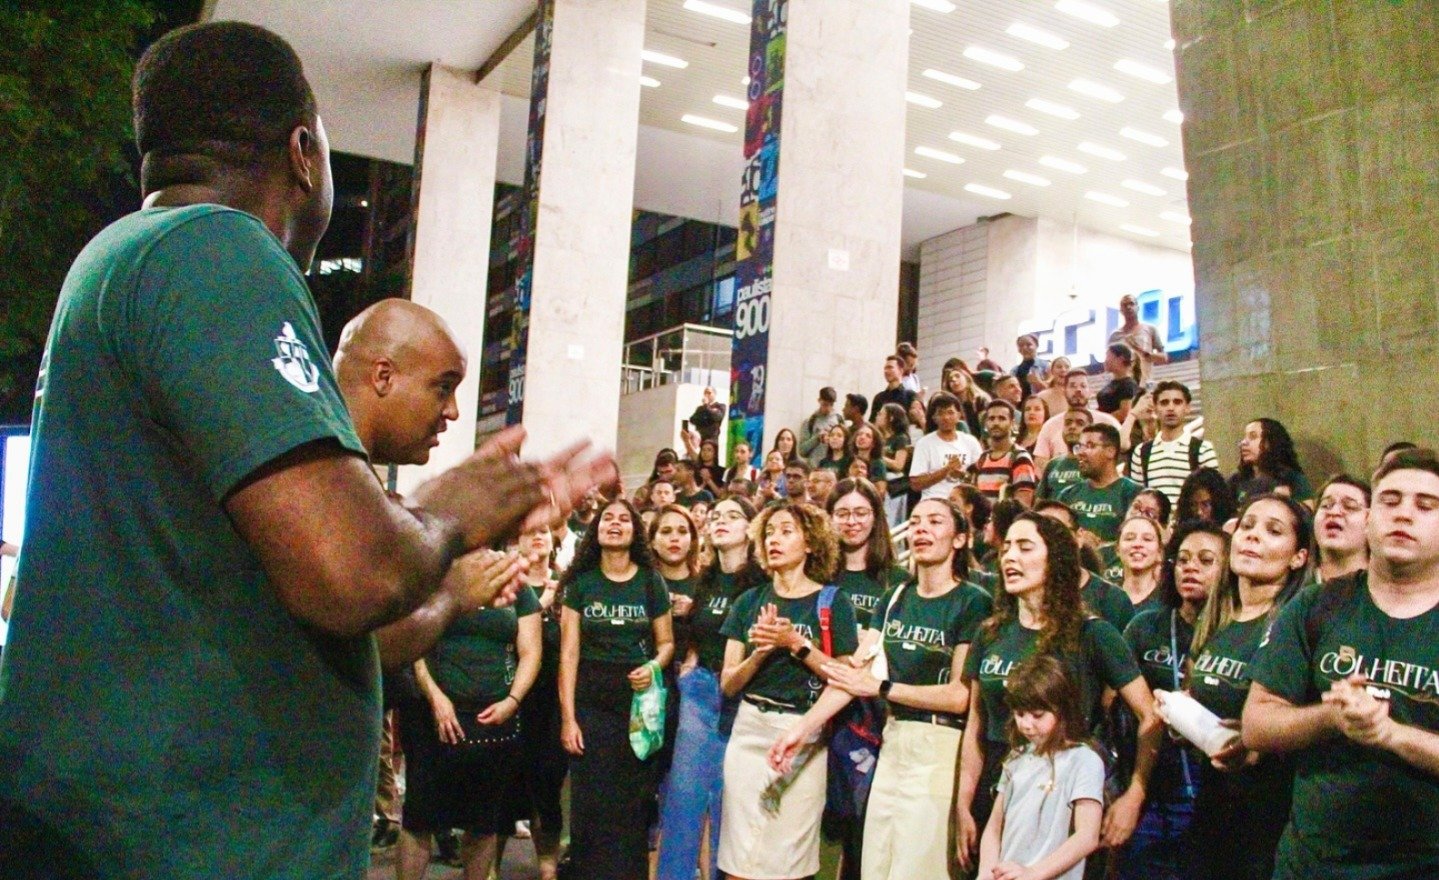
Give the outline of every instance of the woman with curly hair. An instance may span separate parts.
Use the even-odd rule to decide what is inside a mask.
[[[658,755],[639,760],[629,743],[630,710],[633,693],[647,690],[672,659],[674,646],[669,595],[655,570],[638,511],[628,502],[620,498],[604,504],[582,538],[571,566],[560,581],[563,600],[559,686],[562,721],[562,740],[571,757],[571,855],[579,875],[587,880],[631,880],[648,874],[646,816],[655,794]]]
[[[1233,489],[1216,468],[1201,468],[1192,473],[1183,483],[1175,508],[1174,518],[1176,522],[1200,521],[1222,525],[1232,518],[1236,507]]]
[[[1244,435],[1239,444],[1240,466],[1229,480],[1237,502],[1242,503],[1249,497],[1271,491],[1285,494],[1312,509],[1314,502],[1314,490],[1300,465],[1292,438],[1283,424],[1273,418],[1260,418],[1246,424]]]
[[[725,694],[741,698],[724,759],[724,792],[718,866],[733,880],[810,877],[819,870],[819,834],[827,781],[825,740],[817,735],[801,749],[789,773],[770,771],[767,757],[770,746],[812,706],[824,688],[823,667],[833,659],[847,660],[858,647],[858,629],[850,599],[834,587],[827,587],[838,563],[838,543],[825,514],[811,504],[785,501],[764,510],[750,530],[771,581],[748,591],[736,601],[721,631],[727,638],[721,683]]]
[[[995,597],[996,613],[985,622],[966,659],[964,679],[977,698],[970,700],[969,715],[963,740],[957,810],[960,861],[968,870],[973,868],[979,828],[983,827],[993,806],[995,786],[1009,744],[1005,728],[1010,713],[1004,684],[1016,663],[1036,654],[1051,654],[1062,660],[1080,688],[1088,729],[1094,729],[1103,716],[1105,690],[1114,689],[1139,719],[1138,747],[1129,787],[1107,807],[1103,824],[1103,844],[1109,848],[1120,845],[1132,834],[1142,810],[1145,786],[1160,744],[1161,726],[1154,711],[1152,695],[1120,633],[1109,623],[1088,613],[1080,595],[1081,565],[1077,542],[1063,523],[1027,512],[1019,516],[1005,533],[1000,560],[1003,589]]]

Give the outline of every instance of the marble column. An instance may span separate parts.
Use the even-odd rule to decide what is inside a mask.
[[[474,83],[474,73],[431,64],[423,76],[417,136],[413,193],[411,300],[438,312],[453,330],[468,354],[468,373],[457,391],[459,418],[448,427],[426,465],[400,468],[398,485],[402,492],[463,459],[475,449],[480,362],[483,344],[501,100],[500,92]]]
[[[895,347],[901,243],[909,14],[909,0],[789,0],[776,209],[764,445],[767,449],[781,427],[795,427],[814,409],[819,388],[827,385],[871,395],[884,386],[882,363]]]
[[[1172,9],[1193,231],[1206,427],[1227,469],[1236,466],[1235,443],[1247,421],[1266,415],[1282,420],[1296,439],[1302,463],[1315,483],[1339,468],[1366,474],[1390,441],[1433,442],[1432,416],[1439,407],[1439,234],[1434,223],[1439,202],[1439,5],[1423,0],[1356,2],[1349,0],[1173,0]]]
[[[646,0],[554,0],[538,214],[534,240],[533,275],[523,393],[523,421],[530,433],[530,453],[548,452],[582,437],[609,449],[616,444],[625,305],[627,293]]]

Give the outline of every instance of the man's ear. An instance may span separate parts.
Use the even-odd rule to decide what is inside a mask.
[[[300,125],[292,129],[287,146],[287,155],[290,174],[295,183],[307,193],[312,192],[319,180],[316,165],[319,159],[315,133],[308,126]]]
[[[387,395],[394,389],[396,374],[393,364],[388,358],[377,358],[373,363],[370,375],[370,381],[377,395],[382,397]]]

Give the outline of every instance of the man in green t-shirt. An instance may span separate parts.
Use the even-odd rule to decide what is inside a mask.
[[[1074,514],[1078,523],[1080,539],[1097,546],[1114,543],[1128,508],[1143,487],[1118,473],[1117,461],[1120,450],[1119,432],[1108,424],[1095,424],[1083,429],[1079,444],[1073,449],[1083,480],[1066,487],[1057,496]]]
[[[1439,876],[1439,640],[1439,460],[1431,450],[1410,450],[1397,455],[1376,471],[1367,530],[1370,559],[1367,569],[1305,590],[1285,607],[1258,649],[1250,668],[1252,683],[1241,721],[1245,746],[1260,752],[1296,752],[1293,808],[1277,854],[1275,877],[1281,880],[1368,880],[1372,878],[1429,878]]]
[[[1072,453],[1052,459],[1044,465],[1043,473],[1037,494],[1039,500],[1049,500],[1057,498],[1059,492],[1068,486],[1083,479],[1077,460]],[[1062,425],[1062,437],[1066,447],[1072,450],[1079,444],[1083,430],[1093,423],[1093,412],[1084,408],[1069,409],[1063,414]]]
[[[0,876],[357,878],[364,874],[375,785],[380,699],[374,630],[427,609],[460,554],[567,513],[579,493],[615,474],[612,459],[579,462],[572,453],[537,465],[517,463],[519,432],[417,489],[407,508],[387,498],[341,400],[303,275],[329,219],[332,191],[326,138],[298,58],[283,39],[252,25],[224,21],[174,30],[147,49],[135,74],[135,122],[146,207],[103,230],[79,255],[63,287],[43,356],[36,396],[25,551],[0,681]]]

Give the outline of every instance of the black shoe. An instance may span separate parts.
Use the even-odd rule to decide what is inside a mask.
[[[381,817],[374,822],[371,843],[371,852],[377,852],[387,850],[394,847],[398,843],[399,833],[398,823]]]
[[[458,834],[454,830],[439,831],[434,836],[436,845],[435,860],[453,867],[462,867],[463,863],[460,854],[460,839]]]

